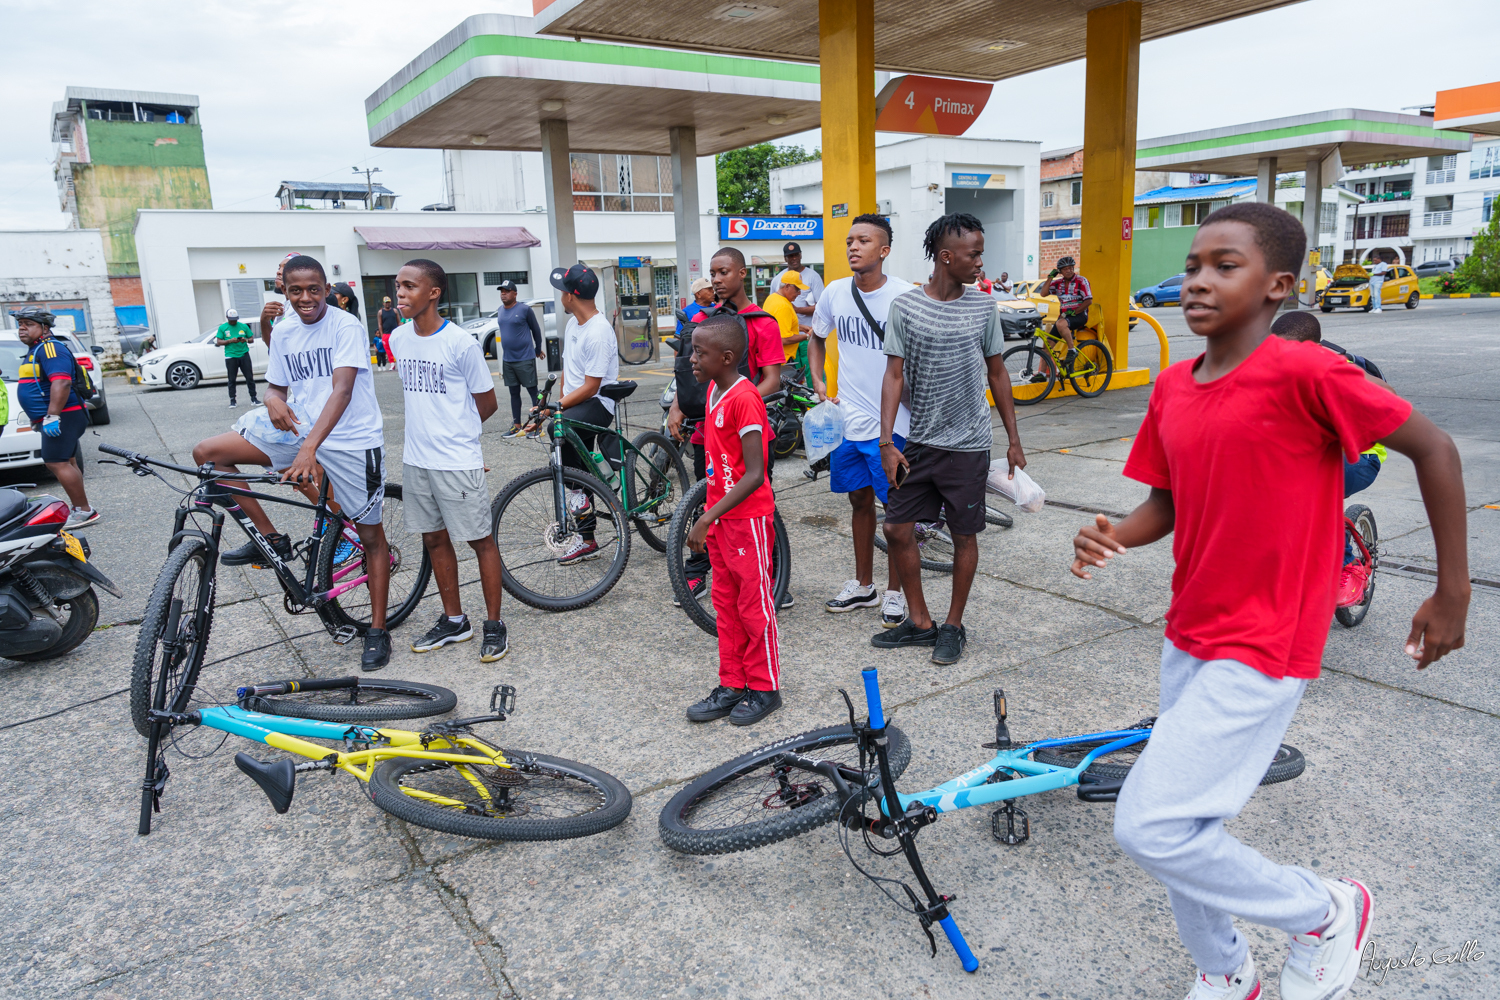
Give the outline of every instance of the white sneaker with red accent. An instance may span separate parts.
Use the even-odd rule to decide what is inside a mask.
[[[1239,969],[1228,975],[1211,975],[1199,972],[1193,988],[1185,1000],[1257,1000],[1263,995],[1252,957],[1248,952]]]
[[[1345,995],[1357,978],[1361,954],[1371,930],[1374,907],[1372,895],[1364,885],[1352,879],[1341,878],[1336,880],[1322,879],[1333,900],[1334,914],[1328,926],[1321,931],[1289,935],[1289,953],[1280,975],[1280,989],[1282,1000],[1335,1000]]]

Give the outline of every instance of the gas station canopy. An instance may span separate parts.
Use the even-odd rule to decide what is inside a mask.
[[[1500,135],[1500,82],[1437,92],[1435,105],[1434,122],[1438,127],[1464,130],[1492,135]]]

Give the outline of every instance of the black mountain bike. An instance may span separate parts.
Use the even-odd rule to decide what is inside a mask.
[[[343,644],[369,630],[371,606],[363,548],[351,520],[328,506],[329,477],[324,476],[318,502],[313,504],[222,483],[280,483],[277,474],[220,473],[210,466],[186,467],[102,444],[99,451],[116,456],[139,476],[155,476],[184,498],[175,513],[167,559],[152,590],[141,625],[131,675],[131,717],[140,735],[151,736],[151,709],[180,713],[188,710],[204,660],[214,613],[217,569],[226,510],[260,550],[263,564],[273,569],[284,592],[284,605],[289,614],[315,613],[336,642]],[[383,521],[390,549],[391,573],[385,626],[392,630],[411,614],[424,594],[432,569],[420,536],[408,536],[403,525],[400,484],[385,486]],[[235,498],[242,496],[314,511],[311,535],[293,544],[291,562],[303,562],[301,578],[254,525]],[[181,489],[162,477],[157,468],[180,473],[199,481],[193,488]],[[152,678],[158,675],[162,698],[153,706]]]

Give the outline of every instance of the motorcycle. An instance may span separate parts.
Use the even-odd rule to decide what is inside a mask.
[[[17,489],[4,488],[0,490],[0,657],[26,662],[57,658],[77,648],[91,633],[98,621],[99,603],[93,588],[97,585],[117,598],[124,596],[117,586],[89,562],[88,540],[62,530],[70,511],[67,503],[47,494],[29,498]]]

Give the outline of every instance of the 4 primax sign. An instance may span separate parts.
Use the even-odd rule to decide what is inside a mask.
[[[819,216],[721,216],[719,220],[720,239],[728,241],[751,240],[773,241],[792,240],[821,240],[823,236],[823,219]]]

